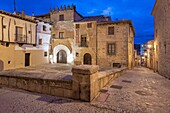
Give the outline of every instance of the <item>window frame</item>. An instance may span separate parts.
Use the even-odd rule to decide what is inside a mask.
[[[114,35],[115,33],[115,26],[108,26],[108,35]],[[114,31],[111,30],[112,28],[113,30]]]
[[[59,39],[63,39],[64,37],[64,32],[59,32]],[[62,33],[62,38],[61,36]]]
[[[64,14],[60,14],[59,17],[59,21],[64,21]]]
[[[92,23],[87,23],[87,28],[92,28]]]
[[[113,43],[107,43],[107,53],[108,55],[116,55],[116,43],[114,42]],[[113,46],[114,46],[114,49],[113,49]],[[113,52],[113,50],[115,51]],[[109,46],[111,46],[109,47]],[[111,47],[111,48],[110,48]]]

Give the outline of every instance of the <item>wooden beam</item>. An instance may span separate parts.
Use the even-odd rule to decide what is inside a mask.
[[[11,19],[10,17],[8,28],[8,40],[10,43],[10,29]]]
[[[4,18],[3,15],[1,21],[2,33],[2,41],[4,41],[4,33],[3,30],[4,32],[3,27],[3,22]]]

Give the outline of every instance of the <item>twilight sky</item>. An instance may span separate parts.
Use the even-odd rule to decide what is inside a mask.
[[[35,15],[48,13],[50,8],[55,8],[56,6],[72,4],[76,5],[76,8],[78,12],[84,16],[103,15],[107,16],[111,16],[111,17],[113,21],[117,18],[120,20],[124,18],[124,19],[128,20],[132,20],[134,26],[136,31],[135,42],[136,43],[146,43],[148,40],[152,40],[154,35],[154,26],[153,17],[151,16],[151,12],[154,5],[155,0],[16,0],[16,7],[17,11],[25,10],[25,13],[31,15],[34,11]],[[13,12],[14,0],[0,0],[0,10],[4,10],[9,12]]]

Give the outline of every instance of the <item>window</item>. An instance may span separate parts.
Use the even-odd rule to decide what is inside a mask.
[[[31,31],[28,31],[29,34],[31,34]]]
[[[92,28],[92,23],[87,23],[87,28]]]
[[[48,56],[47,55],[47,52],[44,52],[44,57]]]
[[[45,25],[43,25],[43,31],[47,31],[45,30],[47,29]]]
[[[114,27],[108,27],[108,35],[114,35]]]
[[[64,21],[64,15],[62,14],[63,15],[59,15],[59,21]]]
[[[115,55],[115,50],[116,46],[115,48],[115,43],[108,43],[107,47],[107,51],[109,55]]]
[[[81,27],[80,26],[79,24],[76,24],[76,29]]]
[[[16,41],[19,42],[25,42],[26,40],[23,34],[23,28],[21,27],[16,26]]]
[[[42,45],[42,39],[39,39],[39,45]]]
[[[62,39],[64,38],[64,32],[59,32],[59,38]]]
[[[81,45],[79,46],[84,47],[88,47],[86,37],[81,37]]]

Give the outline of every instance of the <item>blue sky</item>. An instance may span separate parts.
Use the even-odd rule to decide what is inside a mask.
[[[123,19],[132,20],[133,23],[136,31],[135,42],[136,43],[145,43],[149,40],[153,40],[154,30],[154,23],[152,15],[151,17],[151,12],[154,5],[155,0],[16,0],[16,5],[17,11],[25,10],[25,13],[31,15],[34,11],[35,15],[48,13],[50,8],[54,8],[61,5],[75,4],[76,6],[77,11],[84,16],[99,15],[111,16],[112,20],[115,20],[117,17],[119,20]],[[13,12],[13,6],[14,0],[1,0],[0,9],[0,10],[4,10],[9,12]]]

